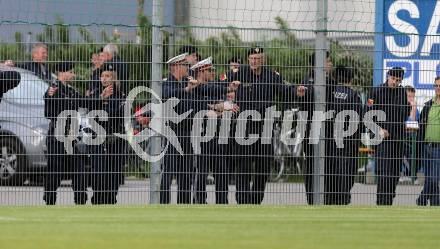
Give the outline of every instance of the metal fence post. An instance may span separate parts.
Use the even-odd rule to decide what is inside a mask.
[[[316,32],[315,53],[315,61],[314,98],[315,105],[313,110],[325,112],[326,110],[326,80],[325,67],[327,40],[327,9],[328,5],[327,0],[317,0]],[[322,123],[318,144],[314,145],[313,177],[313,203],[317,205],[322,205],[324,197],[323,195],[324,191],[324,174],[325,152],[325,122]]]
[[[163,25],[163,0],[153,0],[152,19],[152,55],[151,78],[151,88],[161,99],[162,93],[161,83],[162,79],[163,45],[163,38],[161,29]],[[160,177],[161,161],[151,162],[150,173],[150,204],[158,204],[160,201]],[[151,125],[152,129],[158,131],[162,131],[162,109],[160,105],[153,105],[152,111],[157,118],[153,118]],[[161,151],[161,137],[159,135],[152,138],[151,145],[152,155],[158,155]],[[150,99],[154,103],[160,103],[160,99]]]

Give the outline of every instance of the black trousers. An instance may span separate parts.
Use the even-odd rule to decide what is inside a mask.
[[[228,204],[229,171],[226,162],[223,151],[224,147],[218,144],[218,139],[214,139],[206,143],[201,143],[201,155],[197,155],[197,165],[195,175],[196,175],[194,184],[195,188],[195,195],[194,202],[198,204],[207,204],[206,180],[210,170],[213,173],[215,181],[215,204]]]
[[[124,174],[123,175],[126,155],[126,143],[118,138],[115,138],[110,141],[108,139],[103,145],[91,146],[91,161],[93,173],[92,184],[93,191],[92,204],[117,204],[117,196],[119,188],[123,180]]]
[[[350,191],[354,184],[354,180],[357,172],[358,164],[356,156],[348,156],[337,153],[327,153],[328,155],[325,160],[324,169],[324,204],[329,205],[348,205],[351,201],[351,196]],[[313,168],[314,164],[313,145],[305,144],[305,150],[306,158],[303,170],[304,181],[306,192],[307,203],[310,205],[314,205],[313,198]]]
[[[306,155],[305,163],[302,170],[304,179],[304,182],[306,194],[307,203],[310,205],[313,205],[313,164],[314,166],[313,159],[314,161],[313,152],[313,145],[308,144],[307,141],[304,141],[304,146],[305,157]]]
[[[376,147],[376,162],[377,186],[377,205],[392,205],[394,198],[396,194],[396,189],[398,182],[400,174],[400,167],[401,167],[404,149],[404,145],[403,142],[390,141],[384,140],[381,144]]]
[[[236,200],[238,204],[261,204],[264,198],[266,184],[269,178],[270,174],[271,165],[273,161],[273,150],[271,142],[270,140],[268,144],[263,144],[261,137],[263,135],[264,129],[264,122],[260,121],[256,122],[255,121],[247,120],[246,127],[246,139],[250,139],[250,134],[258,134],[260,137],[256,142],[251,145],[239,145],[237,140],[236,151],[238,155],[236,165],[237,169],[236,182]],[[236,130],[244,128],[239,126],[241,124],[237,122]]]
[[[168,149],[164,157],[162,165],[162,171],[160,193],[160,204],[169,204],[171,199],[170,190],[173,177],[176,177],[178,186],[177,201],[178,204],[191,204],[191,194],[192,178],[194,170],[193,163],[193,157],[192,153],[189,133],[178,133],[178,139],[184,153],[182,156],[173,146],[169,145]]]
[[[237,161],[236,190],[236,200],[238,204],[261,204],[264,198],[266,184],[269,178],[272,159],[270,156],[272,149],[272,145],[262,144],[260,144],[260,141],[252,145],[238,145],[240,154]]]
[[[48,151],[47,158],[48,162],[44,178],[44,199],[47,205],[54,205],[56,202],[57,190],[63,179],[72,179],[72,188],[74,192],[74,200],[75,204],[85,204],[87,200],[87,194],[86,190],[87,184],[87,175],[85,171],[85,163],[80,155],[75,154],[71,155],[67,154],[64,148],[64,144],[58,141],[52,136],[48,136],[46,142]]]
[[[355,156],[339,155],[337,153],[333,155],[330,155],[326,158],[324,184],[325,193],[324,198],[324,204],[329,205],[346,205],[350,204],[351,200],[351,196],[350,191],[353,186],[358,164],[357,163],[357,159]]]

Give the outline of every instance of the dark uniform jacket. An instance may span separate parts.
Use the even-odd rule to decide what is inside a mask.
[[[185,99],[190,97],[186,91],[185,90],[185,86],[186,88],[187,84],[186,80],[179,81],[171,74],[169,74],[167,78],[163,79],[162,91],[163,99],[166,100],[173,97]]]
[[[314,92],[315,83],[314,76],[312,73],[312,75],[305,78],[300,84],[308,88],[307,89],[305,93],[305,96],[301,97],[298,97],[300,110],[304,111],[308,111],[308,116],[307,118],[310,122],[312,119],[315,101],[314,98]],[[337,84],[335,80],[333,79],[332,75],[326,75],[326,84],[325,82],[326,90],[326,103],[328,103],[332,93]],[[323,83],[319,83],[317,84],[321,84]]]
[[[309,144],[309,139],[311,131],[311,125],[313,120],[313,116],[315,107],[314,92],[315,82],[313,73],[312,73],[304,79],[300,84],[308,88],[306,89],[304,97],[297,97],[297,101],[299,101],[295,104],[299,107],[300,111],[306,111],[307,115],[306,120],[307,120],[306,129],[304,136],[304,142],[306,151],[311,154],[312,150],[313,144]],[[333,75],[326,75],[326,84],[325,82],[326,90],[326,103],[328,103],[331,97],[333,91],[336,85],[336,83],[332,76]],[[321,85],[322,83],[317,82]]]
[[[328,139],[326,143],[327,150],[330,155],[339,156],[344,156],[353,157],[357,156],[358,149],[360,145],[361,132],[362,128],[362,121],[363,113],[362,102],[360,97],[357,92],[346,86],[338,85],[333,88],[334,89],[330,88],[330,94],[328,103],[327,110],[335,110],[333,118],[326,127],[326,136]],[[355,111],[359,116],[359,122],[356,133],[351,136],[345,137],[343,141],[344,145],[344,148],[338,148],[334,138],[334,131],[335,119],[337,114],[343,111],[348,111],[350,110]],[[348,117],[347,116],[344,125],[344,131],[348,129],[349,123]]]
[[[240,65],[237,71],[235,72],[231,70],[230,70],[226,73],[221,75],[220,80],[223,82],[227,82],[229,83],[236,80],[240,80],[240,72],[244,71],[249,70],[249,66],[245,65]]]
[[[249,67],[247,67],[240,72],[239,79],[241,83],[236,93],[236,99],[235,103],[239,106],[241,112],[249,110],[254,110],[260,112],[262,120],[258,121],[254,121],[248,118],[245,129],[246,133],[244,134],[245,138],[252,134],[259,134],[260,138],[263,139],[264,129],[264,121],[266,109],[273,106],[280,106],[284,109],[286,104],[293,103],[296,96],[296,87],[285,85],[279,73],[272,71],[265,67],[263,67],[260,75],[256,75]],[[261,140],[256,142],[251,146],[239,146],[237,152],[243,155],[254,156],[268,156],[272,155],[272,145],[265,143]],[[236,129],[243,129],[238,127],[240,123],[236,123]]]
[[[112,95],[106,99],[101,99],[100,95],[101,95],[103,88],[101,85],[100,87],[92,91],[88,105],[89,111],[94,110],[105,110],[108,114],[108,121],[103,121],[95,120],[106,130],[107,136],[111,136],[115,133],[125,134],[124,121],[124,114],[125,96],[122,92],[115,88]]]
[[[185,91],[185,87],[188,85],[186,80],[179,81],[170,73],[167,78],[164,79],[162,87],[163,92],[162,92],[164,101],[173,97],[179,99],[179,104],[175,107],[175,111],[179,114],[192,110],[192,112],[188,118],[182,121],[178,124],[171,127],[176,128],[181,131],[190,131],[192,126],[191,119],[198,111],[203,110],[209,110],[208,104],[212,104],[212,98],[214,97],[219,98],[226,93],[226,88],[216,84],[212,83],[203,84],[188,92]]]
[[[227,87],[224,85],[220,83],[213,82],[210,82],[203,84],[194,89],[194,94],[199,98],[208,102],[206,103],[212,103],[224,100],[227,92]],[[206,106],[203,105],[198,108],[204,109]]]
[[[89,91],[92,91],[99,88],[101,84],[100,77],[102,70],[101,72],[101,68],[98,68],[92,71],[90,84],[88,88]]]
[[[120,91],[125,94],[127,94],[130,89],[129,84],[129,76],[130,72],[128,64],[122,61],[119,56],[115,56],[109,61],[105,62],[103,66],[92,71],[91,80],[91,84],[89,88],[89,90],[94,90],[99,88],[101,83],[100,81],[100,77],[102,72],[102,68],[108,68],[112,70],[116,71],[118,80],[120,81]]]
[[[240,106],[240,111],[253,110],[259,111],[263,118],[266,108],[270,107],[277,103],[277,100],[284,104],[293,102],[296,95],[296,88],[294,87],[283,84],[283,80],[279,73],[272,71],[267,68],[263,67],[260,75],[255,75],[249,67],[244,67],[240,72],[238,79],[241,83],[236,93],[236,103]]]
[[[383,110],[386,114],[386,120],[377,122],[378,125],[389,132],[390,136],[387,140],[399,141],[403,141],[405,138],[405,122],[411,111],[411,107],[409,103],[408,103],[406,91],[404,88],[399,86],[395,88],[391,88],[387,86],[387,82],[377,87],[373,88],[371,92],[368,100],[369,110]]]
[[[196,101],[198,102],[194,104],[198,105],[195,107],[196,111],[205,110],[211,110],[210,105],[216,104],[225,101],[226,94],[228,89],[222,85],[215,82],[209,82],[199,86],[193,91],[196,96]],[[221,117],[218,117],[218,124],[217,131],[220,126],[221,122],[220,123]],[[203,127],[207,127],[205,123]]]
[[[162,92],[162,97],[164,102],[169,99],[173,97],[179,99],[179,104],[174,108],[175,112],[179,115],[193,109],[194,106],[195,96],[192,92],[186,92],[185,89],[187,83],[186,79],[181,81],[179,81],[170,73],[167,78],[163,79]],[[182,120],[179,124],[170,123],[170,127],[177,133],[184,132],[190,132],[192,123],[191,124],[190,118],[186,118],[188,119]],[[190,115],[194,115],[194,111],[193,113]]]
[[[119,56],[115,56],[109,61],[104,63],[107,64],[114,65],[115,69],[116,70],[118,75],[118,79],[122,81],[125,81],[129,79],[129,72],[130,74],[129,68],[127,63],[123,61],[122,60]]]
[[[57,81],[55,85],[58,89],[53,96],[49,96],[47,91],[44,96],[45,106],[44,112],[45,118],[49,119],[52,122],[50,122],[48,134],[53,136],[55,129],[55,127],[58,115],[62,112],[66,110],[76,110],[80,107],[86,107],[83,101],[84,97],[79,93],[71,86],[62,84],[60,81]],[[66,136],[70,127],[71,117],[67,118],[65,134]]]

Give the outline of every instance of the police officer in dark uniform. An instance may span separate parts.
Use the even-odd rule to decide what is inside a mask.
[[[307,111],[307,124],[303,142],[304,146],[305,160],[305,164],[303,168],[304,182],[306,193],[307,203],[311,206],[313,203],[313,170],[314,152],[313,147],[314,145],[309,143],[309,139],[312,121],[313,120],[314,102],[315,69],[315,54],[312,54],[309,58],[309,70],[308,74],[305,78],[300,84],[307,89],[304,96],[298,98],[301,111]],[[326,83],[325,81],[327,87],[334,86],[336,83],[332,76],[333,65],[329,51],[326,54],[325,70],[326,74]],[[326,99],[329,100],[329,90],[327,90],[327,95]]]
[[[87,200],[86,185],[86,177],[85,173],[84,162],[79,155],[68,155],[64,147],[64,143],[58,141],[55,136],[57,135],[66,136],[70,133],[70,123],[75,122],[70,116],[67,120],[64,134],[55,134],[57,118],[60,113],[66,110],[77,110],[80,106],[82,96],[73,88],[69,85],[75,76],[73,70],[74,64],[67,62],[57,65],[58,77],[57,82],[50,86],[44,97],[45,105],[45,117],[50,120],[48,135],[46,139],[48,163],[44,180],[44,196],[43,198],[47,205],[54,205],[56,202],[57,189],[60,185],[62,179],[64,179],[66,174],[70,174],[72,179],[72,186],[74,193],[74,200],[76,204],[85,204]]]
[[[228,106],[225,101],[227,90],[228,88],[214,82],[215,76],[215,69],[212,63],[212,58],[210,57],[197,63],[191,68],[195,73],[196,79],[201,85],[196,88],[195,91],[198,106],[197,110],[207,110],[207,118],[205,118],[202,130],[207,131],[207,119],[215,119],[217,123],[214,137],[210,141],[201,143],[201,153],[197,156],[196,175],[194,186],[195,188],[195,203],[202,204],[206,204],[207,195],[206,190],[206,181],[209,171],[212,171],[215,179],[215,194],[216,204],[228,204],[228,199],[229,171],[224,156],[224,152],[225,146],[219,145],[219,128],[221,124],[221,116],[224,111],[238,111],[236,106]]]
[[[125,160],[127,152],[126,148],[126,144],[124,140],[114,135],[116,133],[125,134],[124,121],[124,114],[125,94],[119,90],[119,83],[115,69],[110,65],[105,65],[102,70],[101,75],[101,85],[99,88],[92,90],[89,100],[89,110],[102,110],[108,113],[108,120],[104,121],[97,119],[96,122],[102,126],[106,132],[105,140],[103,144],[90,146],[92,170],[93,171],[92,186],[94,192],[91,200],[93,204],[116,204],[118,191],[120,186],[123,183]]]
[[[360,145],[360,139],[361,129],[360,120],[362,116],[362,104],[361,99],[358,93],[350,88],[354,75],[351,69],[344,67],[336,67],[335,74],[338,85],[328,87],[329,99],[327,107],[327,111],[334,110],[334,117],[326,124],[326,136],[327,140],[326,145],[325,177],[325,190],[324,203],[327,205],[348,205],[351,200],[350,191],[353,185],[358,166],[358,149]],[[350,124],[354,125],[356,120],[351,119],[347,116],[343,122],[342,127],[336,128],[340,133],[335,133],[335,125],[342,125],[336,123],[335,117],[343,111],[354,111],[359,117],[356,131],[352,136],[342,137],[342,131],[347,131]],[[342,139],[338,144],[336,141],[337,137]],[[342,141],[343,147],[339,146]]]
[[[184,120],[177,124],[170,123],[170,126],[176,135],[183,151],[183,155],[180,154],[174,146],[169,146],[163,159],[160,193],[160,204],[166,204],[170,203],[170,190],[173,177],[177,178],[178,191],[177,196],[177,204],[191,204],[191,193],[192,175],[194,170],[190,136],[192,124],[190,116]],[[198,82],[190,78],[188,81],[189,64],[186,58],[189,54],[183,53],[168,60],[169,70],[168,78],[164,79],[162,89],[163,99],[166,100],[173,97],[179,99],[179,104],[174,108],[179,115],[193,109],[195,96],[192,91],[198,86]],[[163,134],[167,137],[170,134]]]
[[[368,105],[370,110],[380,110],[386,113],[386,121],[377,121],[377,124],[382,128],[380,133],[384,140],[380,144],[376,146],[375,151],[377,170],[377,205],[392,205],[399,178],[401,165],[404,151],[405,133],[405,122],[411,111],[411,107],[407,99],[407,95],[405,89],[400,84],[404,75],[404,70],[399,67],[394,67],[387,72],[387,78],[386,82],[377,87],[373,88],[368,99]]]
[[[262,117],[261,121],[252,121],[249,117],[246,123],[246,140],[250,134],[259,134],[259,140],[251,145],[237,145],[237,152],[238,154],[236,188],[236,199],[238,204],[259,204],[263,201],[266,184],[269,176],[273,154],[271,142],[263,143],[261,136],[263,133],[264,115],[267,108],[275,105],[276,97],[279,97],[283,104],[292,103],[297,94],[303,94],[302,88],[284,85],[280,74],[263,65],[265,60],[263,48],[259,47],[255,47],[248,51],[248,55],[249,67],[243,68],[240,72],[239,79],[241,83],[238,88],[236,94],[236,100],[241,112],[249,110],[254,110],[259,112]],[[243,129],[238,121],[237,129]],[[253,165],[255,169],[254,174],[252,174],[252,169]],[[252,175],[253,176],[252,187],[251,185]]]

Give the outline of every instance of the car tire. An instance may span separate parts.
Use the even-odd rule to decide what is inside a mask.
[[[26,159],[25,152],[22,146],[19,141],[15,138],[11,137],[0,137],[0,186],[11,186],[22,185],[26,179]]]

